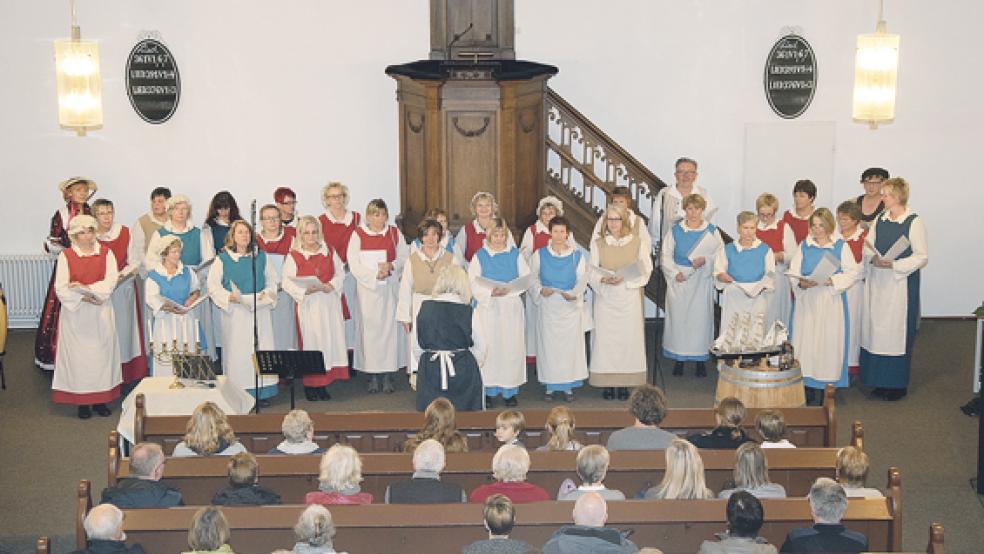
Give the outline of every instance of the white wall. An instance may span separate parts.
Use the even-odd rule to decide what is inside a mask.
[[[7,231],[0,240],[0,254],[37,252],[59,199],[55,183],[77,173],[97,179],[101,193],[115,200],[121,219],[128,223],[144,208],[148,191],[161,183],[192,196],[198,221],[211,194],[226,187],[245,205],[255,196],[266,202],[273,187],[286,183],[299,192],[302,213],[318,212],[317,189],[330,178],[349,183],[356,209],[378,195],[396,207],[398,191],[395,83],[383,74],[385,65],[427,57],[428,10],[425,0],[368,2],[223,0],[193,1],[79,0],[83,36],[100,40],[104,82],[105,128],[82,139],[58,128],[51,40],[68,36],[67,2],[0,0],[0,64],[6,80],[0,91],[0,164]],[[923,281],[924,315],[963,315],[979,303],[984,288],[974,276],[984,271],[984,263],[968,244],[975,211],[984,198],[974,179],[984,113],[976,96],[984,82],[977,59],[976,28],[984,10],[976,0],[887,0],[888,29],[903,35],[897,120],[874,131],[849,120],[855,36],[874,29],[878,3],[866,0],[518,0],[516,10],[518,56],[561,67],[550,85],[664,179],[670,179],[673,159],[686,154],[701,161],[700,178],[723,207],[718,220],[728,229],[744,198],[762,189],[777,192],[786,207],[791,183],[745,183],[744,176],[796,173],[796,165],[778,158],[773,172],[744,167],[746,125],[832,123],[835,127],[833,179],[810,175],[825,191],[821,198],[843,199],[861,192],[857,177],[866,166],[881,165],[912,183],[911,205],[925,217],[930,234],[931,262]],[[177,59],[184,94],[174,119],[157,127],[142,122],[130,108],[123,86],[124,58],[145,29],[159,31]],[[761,89],[765,55],[786,26],[796,26],[817,51],[819,84],[812,106],[798,121],[782,121],[770,111]],[[947,193],[946,202],[929,198],[936,186]],[[959,261],[959,271],[944,260]]]

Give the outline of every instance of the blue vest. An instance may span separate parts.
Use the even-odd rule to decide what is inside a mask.
[[[800,274],[806,276],[811,275],[825,253],[831,252],[835,258],[839,269],[835,273],[841,273],[843,268],[840,268],[841,258],[841,252],[844,246],[844,240],[836,240],[831,247],[820,247],[809,245],[805,239],[801,244],[802,258]]]
[[[211,221],[208,226],[212,234],[213,243],[216,253],[222,252],[225,239],[230,227],[217,223],[219,222]]]
[[[493,255],[485,248],[478,250],[476,254],[479,260],[481,269],[481,276],[487,279],[507,283],[518,277],[518,263],[519,249],[512,247],[507,250]]]
[[[891,248],[900,237],[904,236],[908,238],[910,234],[911,225],[917,214],[910,214],[906,219],[898,223],[879,217],[875,225],[875,246],[879,252],[884,252]],[[909,248],[899,255],[898,259],[906,258],[912,255],[911,243]]]
[[[191,271],[189,266],[185,265],[180,273],[178,273],[170,279],[156,271],[152,271],[148,273],[148,277],[154,281],[159,287],[161,295],[176,304],[181,305],[186,301],[191,292]]]
[[[740,253],[737,249],[737,241],[725,245],[725,252],[728,262],[728,268],[727,273],[739,283],[752,283],[757,282],[765,276],[765,262],[769,247],[766,243],[762,242],[758,247],[744,249]]]
[[[228,250],[224,250],[217,255],[223,266],[222,287],[231,292],[233,282],[242,294],[252,294],[266,288],[265,276],[266,254],[261,250],[257,251],[256,258],[256,289],[253,288],[252,269],[252,261],[249,255],[239,257],[237,261],[233,260]]]
[[[688,230],[683,228],[681,221],[671,227],[674,240],[674,246],[673,259],[676,264],[683,267],[692,267],[692,264],[687,255],[692,249],[701,239],[705,233],[714,233],[716,229],[715,225],[709,224],[704,230]]]
[[[577,279],[577,268],[581,258],[581,251],[577,248],[571,255],[563,256],[554,256],[547,246],[538,250],[540,258],[539,276],[542,286],[563,291],[570,291],[575,287]]]
[[[201,231],[196,227],[191,227],[186,231],[182,233],[176,233],[168,230],[163,226],[158,231],[161,237],[172,235],[177,236],[182,242],[182,252],[180,260],[185,265],[196,266],[201,263],[202,259],[201,250]]]

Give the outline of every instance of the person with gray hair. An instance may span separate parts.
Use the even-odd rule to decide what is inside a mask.
[[[590,492],[578,497],[572,513],[574,524],[562,527],[552,535],[543,548],[544,554],[560,554],[588,552],[617,554],[638,552],[638,547],[624,536],[618,529],[605,527],[608,515],[606,501],[597,492]]]
[[[282,431],[285,438],[278,446],[268,451],[268,454],[282,455],[321,454],[326,450],[313,441],[314,433],[314,424],[308,413],[304,410],[296,409],[290,411],[284,418],[282,424]]]
[[[790,530],[779,552],[786,553],[818,553],[823,552],[856,553],[868,551],[868,539],[861,533],[847,529],[840,523],[848,505],[846,493],[840,484],[829,478],[822,477],[817,479],[811,488],[809,495],[811,511],[815,523],[812,528],[799,528]]]
[[[443,445],[435,439],[427,439],[422,442],[414,449],[413,458],[414,472],[411,479],[392,483],[387,488],[385,493],[384,502],[388,504],[419,504],[467,502],[467,496],[463,488],[456,484],[440,481],[440,473],[445,467],[446,456]]]
[[[75,551],[71,554],[144,554],[144,550],[138,543],[128,548],[125,543],[126,536],[123,530],[123,514],[121,510],[112,504],[100,504],[89,511],[84,520],[83,524],[87,539],[87,548]]]
[[[101,503],[113,504],[119,508],[150,508],[179,506],[183,504],[181,493],[176,489],[169,486],[162,479],[164,473],[165,457],[160,445],[146,442],[137,444],[131,453],[129,475],[118,480],[116,485],[102,490]]]
[[[610,455],[607,449],[600,445],[589,445],[579,451],[576,460],[576,471],[583,484],[579,487],[573,489],[573,483],[568,478],[561,484],[561,491],[558,495],[558,500],[565,501],[575,501],[582,496],[590,492],[594,492],[600,495],[606,500],[625,500],[625,495],[620,491],[608,488],[602,483],[607,473],[610,462]]]
[[[336,531],[330,511],[322,505],[310,505],[302,512],[294,529],[298,541],[293,548],[293,554],[332,554],[336,552],[333,547],[333,541]]]

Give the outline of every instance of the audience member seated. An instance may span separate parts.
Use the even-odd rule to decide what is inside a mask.
[[[228,543],[231,537],[231,532],[228,522],[223,513],[219,508],[211,506],[199,509],[193,517],[188,536],[188,543],[191,551],[183,554],[230,554],[234,552]]]
[[[128,476],[117,480],[116,486],[104,489],[101,496],[101,503],[109,503],[123,509],[140,508],[172,507],[182,505],[181,493],[162,481],[165,463],[165,456],[160,445],[153,443],[141,443],[136,445],[131,453]]]
[[[573,413],[567,408],[563,406],[557,406],[550,410],[545,426],[545,431],[550,437],[547,443],[537,448],[536,451],[577,451],[583,447],[574,437],[575,421]]]
[[[812,528],[802,528],[790,530],[779,552],[785,553],[858,553],[868,551],[868,540],[863,534],[845,528],[840,522],[848,505],[848,499],[842,486],[834,480],[822,477],[817,479],[811,488],[809,495],[811,511],[815,523]]]
[[[320,464],[319,490],[307,493],[305,497],[305,504],[320,504],[324,505],[347,504],[370,504],[373,500],[373,494],[361,491],[360,484],[362,480],[362,463],[359,454],[350,446],[336,443],[323,454]]]
[[[144,550],[138,543],[128,548],[125,543],[126,536],[123,530],[123,514],[121,510],[112,504],[100,504],[89,511],[84,520],[83,524],[87,539],[87,548],[73,552],[73,554],[144,554]]]
[[[477,541],[463,548],[463,554],[523,554],[534,550],[531,545],[523,541],[508,538],[515,522],[515,508],[509,498],[502,494],[492,494],[485,500],[484,513],[484,523],[489,535],[489,539]]]
[[[634,389],[629,399],[629,410],[635,421],[633,426],[613,432],[608,438],[607,447],[609,451],[622,450],[663,450],[677,437],[673,434],[660,428],[659,424],[666,415],[667,402],[664,393],[660,388],[650,385],[642,385]]]
[[[606,501],[598,493],[587,493],[578,498],[574,506],[573,515],[574,525],[564,526],[554,533],[544,546],[543,550],[544,554],[605,553],[638,553],[638,548],[617,529],[604,527],[608,517]]]
[[[384,501],[388,504],[421,504],[467,502],[467,496],[462,487],[453,483],[445,483],[440,480],[440,474],[446,463],[446,457],[444,448],[437,440],[429,439],[419,444],[413,452],[413,462],[414,472],[410,480],[394,482],[387,487]]]
[[[756,418],[756,429],[763,438],[761,445],[762,448],[795,448],[797,447],[785,438],[786,431],[786,427],[783,414],[777,410],[767,409],[759,412]]]
[[[665,450],[666,469],[662,480],[660,484],[646,491],[644,495],[645,499],[683,499],[687,500],[700,499],[714,499],[714,494],[706,487],[703,462],[699,452],[694,445],[684,439],[675,439]]]
[[[733,397],[726,397],[720,401],[715,410],[715,417],[718,425],[710,432],[692,434],[686,438],[698,448],[717,449],[734,449],[742,444],[751,440],[742,428],[742,424],[746,415],[745,405],[738,399]]]
[[[211,503],[215,505],[260,505],[281,504],[280,495],[258,484],[258,465],[255,455],[245,452],[231,456],[228,467],[229,486],[218,491],[214,496]]]
[[[406,441],[404,445],[404,452],[413,452],[417,445],[428,439],[435,439],[443,445],[446,452],[451,453],[468,451],[468,446],[465,437],[456,429],[455,410],[451,402],[442,396],[432,401],[425,410],[425,424],[421,431]]]
[[[331,514],[328,509],[320,505],[310,505],[302,512],[294,529],[297,541],[292,550],[292,554],[332,554],[336,552],[333,547],[333,538],[336,533]]]
[[[839,450],[836,459],[836,474],[838,482],[842,485],[848,498],[883,498],[883,493],[877,489],[865,487],[866,478],[869,471],[870,463],[869,457],[866,453],[855,447],[849,446]]]
[[[513,445],[525,448],[524,444],[519,437],[525,430],[525,418],[522,412],[514,410],[506,410],[498,414],[496,418],[496,424],[495,435],[497,440],[505,445]]]
[[[500,447],[493,458],[492,465],[493,476],[497,482],[480,486],[473,491],[469,497],[469,501],[473,503],[483,503],[490,495],[498,493],[505,495],[514,503],[525,503],[550,500],[550,496],[542,487],[525,482],[531,464],[528,452],[521,446],[507,444]]]
[[[215,404],[211,402],[204,402],[197,407],[188,422],[184,440],[178,443],[171,456],[178,457],[220,455],[234,455],[246,451],[245,447],[238,442],[224,412]]]
[[[325,450],[313,441],[314,433],[314,425],[308,413],[304,410],[296,409],[290,411],[284,418],[282,424],[282,431],[285,438],[278,446],[270,450],[268,454],[302,455],[307,454],[322,454]]]
[[[558,500],[565,501],[574,501],[584,494],[591,492],[599,494],[607,501],[616,500],[625,500],[624,494],[620,491],[606,488],[603,482],[608,470],[610,462],[610,455],[607,449],[600,445],[589,445],[579,451],[576,460],[576,471],[579,478],[582,482],[581,486],[574,488],[573,482],[568,479],[561,484],[561,492],[558,496]]]
[[[698,554],[777,554],[775,546],[768,544],[767,540],[757,535],[763,524],[764,516],[763,508],[759,499],[745,491],[738,491],[730,496],[726,510],[728,525],[728,532],[715,534],[717,541],[703,541]]]
[[[758,498],[786,498],[786,492],[783,486],[769,481],[767,461],[761,448],[757,443],[749,442],[739,446],[736,452],[736,462],[733,474],[733,487],[722,490],[718,497],[724,499],[728,498],[737,491],[745,491]]]

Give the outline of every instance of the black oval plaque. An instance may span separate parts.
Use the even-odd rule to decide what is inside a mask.
[[[126,73],[127,94],[131,104],[138,115],[148,123],[157,124],[165,122],[175,113],[180,97],[180,78],[176,63],[170,51],[159,41],[152,39],[144,39],[137,43],[131,51],[127,60]]]
[[[817,65],[814,51],[805,39],[797,35],[787,35],[780,38],[770,50],[765,67],[764,82],[765,94],[770,106],[778,116],[788,119],[796,118],[804,113],[812,101],[816,89],[817,79]]]

